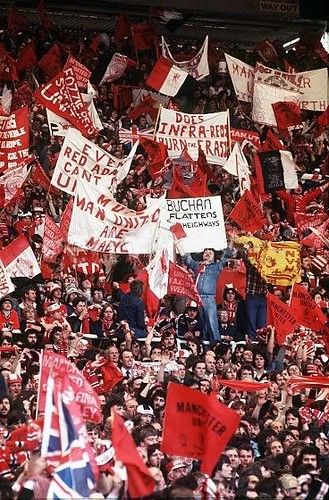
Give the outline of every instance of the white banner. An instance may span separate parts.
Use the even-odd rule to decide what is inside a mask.
[[[204,114],[189,114],[163,108],[161,110],[158,129],[156,136],[157,142],[164,142],[168,150],[168,154],[170,158],[176,158],[180,156],[185,147],[193,160],[197,160],[199,153],[199,146],[203,150],[209,163],[217,165],[223,165],[227,159],[228,153],[228,127],[229,115],[227,111],[223,112]]]
[[[148,254],[152,253],[160,219],[160,211],[164,198],[157,199],[144,211],[136,212],[117,202],[112,198],[108,197],[97,186],[88,186],[78,179],[77,184],[73,210],[68,236],[68,243],[84,249],[102,253],[127,254]]]
[[[12,282],[6,269],[3,264],[1,260],[0,261],[0,299],[14,291],[15,287]]]
[[[253,87],[254,75],[254,68],[250,65],[238,59],[227,54],[225,54],[226,61],[231,78],[234,89],[237,99],[242,101],[251,102],[252,100]]]
[[[162,36],[162,56],[166,58],[171,60],[176,66],[188,72],[191,76],[197,80],[201,80],[209,75],[208,52],[208,36],[206,36],[203,44],[196,56],[186,61],[178,61],[174,59],[166,42]]]
[[[106,69],[102,79],[99,85],[101,85],[107,82],[112,82],[120,78],[124,73],[127,67],[127,57],[119,53],[115,53],[112,57]]]
[[[271,85],[280,87],[282,89],[300,92],[299,105],[302,109],[306,109],[314,111],[325,111],[328,104],[328,69],[326,68],[296,73],[288,73],[270,68],[258,63],[257,64],[255,70],[255,82],[267,83]],[[282,100],[286,99],[278,99]]]
[[[170,233],[170,227],[177,223],[181,224],[186,234],[186,238],[182,238],[181,242],[186,252],[202,252],[206,246],[218,250],[222,250],[226,248],[227,244],[224,221],[221,198],[220,196],[213,196],[211,197],[187,198],[166,200],[166,207],[163,208],[161,215],[161,221],[160,226],[162,231]]]
[[[228,173],[239,178],[239,184],[241,195],[243,194],[246,189],[250,189],[251,185],[250,178],[250,170],[249,165],[245,156],[243,152],[241,144],[238,142],[236,142],[230,155],[228,159],[223,167]]]
[[[253,101],[252,118],[255,122],[272,126],[277,126],[276,120],[272,105],[277,102],[286,101],[291,101],[299,104],[300,93],[288,90],[275,86],[255,81],[253,96]]]

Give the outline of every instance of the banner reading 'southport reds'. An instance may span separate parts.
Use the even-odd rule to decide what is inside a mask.
[[[108,197],[96,186],[89,186],[77,179],[76,193],[68,237],[68,242],[81,248],[101,253],[132,254],[148,254],[152,253],[159,223],[160,209],[163,204],[163,198],[155,199],[148,208],[140,212],[136,212],[117,202],[112,197]]]
[[[29,156],[28,147],[29,149],[29,112],[27,107],[23,107],[13,113],[9,116],[0,115],[0,171],[16,167],[21,163],[23,159]]]
[[[227,111],[223,112],[204,114],[189,114],[163,108],[161,110],[158,130],[156,136],[157,142],[164,142],[167,147],[170,159],[179,157],[185,147],[193,160],[197,160],[199,149],[203,150],[209,163],[219,165],[223,165],[227,159],[228,153],[228,135],[229,115]]]

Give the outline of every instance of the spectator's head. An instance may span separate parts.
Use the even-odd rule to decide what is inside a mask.
[[[141,297],[143,293],[144,289],[144,285],[142,281],[139,280],[135,280],[131,282],[130,287],[130,292],[137,297]]]

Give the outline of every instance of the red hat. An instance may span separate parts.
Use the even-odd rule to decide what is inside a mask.
[[[7,384],[9,385],[13,384],[20,383],[22,382],[22,378],[17,374],[9,374],[8,378],[7,379]]]

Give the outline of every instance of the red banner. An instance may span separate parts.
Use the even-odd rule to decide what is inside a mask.
[[[10,116],[0,116],[0,172],[18,166],[21,162],[21,161],[29,156],[29,114],[28,107],[24,107],[12,113]]]
[[[62,235],[63,240],[67,242],[67,239],[69,228],[70,223],[72,215],[73,207],[73,197],[72,197],[67,204],[62,214],[60,224],[60,228]]]
[[[167,454],[193,458],[201,461],[201,472],[206,474],[211,475],[220,455],[239,425],[240,419],[238,413],[221,403],[212,395],[208,396],[195,389],[191,389],[180,384],[170,383],[167,398],[163,432],[162,451]]]
[[[300,324],[315,331],[320,331],[327,320],[325,315],[320,308],[315,302],[311,296],[306,290],[303,286],[294,283],[291,294],[290,305],[290,309],[292,313],[297,319]]]
[[[246,140],[250,141],[258,150],[261,146],[259,134],[256,132],[251,131],[243,129],[239,129],[231,128],[230,131],[232,145],[231,143],[232,150],[236,142],[240,142],[240,143]]]
[[[290,306],[289,306],[280,300],[274,295],[268,292],[267,297],[267,324],[275,326],[276,334],[276,340],[279,345],[283,343],[287,335],[293,333],[295,329],[298,325],[296,319],[292,313]]]
[[[250,232],[254,232],[258,230],[265,224],[266,224],[266,220],[259,204],[256,199],[250,191],[246,190],[233,209],[229,216],[229,218],[235,222],[244,230]]]
[[[45,409],[47,382],[49,375],[52,374],[55,380],[64,378],[66,376],[73,380],[76,388],[75,396],[75,400],[80,406],[82,415],[85,419],[99,424],[103,419],[100,407],[100,402],[98,396],[87,381],[85,379],[78,368],[63,356],[61,356],[50,351],[44,350],[43,353],[40,380],[38,407],[38,412],[44,412]]]
[[[320,212],[315,214],[311,214],[303,212],[296,212],[295,214],[295,218],[297,230],[299,235],[301,235],[302,234],[304,230],[308,229],[311,227],[316,228],[322,224],[327,218],[327,214],[323,211]]]
[[[269,388],[271,386],[270,382],[263,383],[261,382],[257,382],[246,380],[231,380],[221,379],[217,377],[214,379],[214,383],[218,386],[223,386],[238,390],[238,391],[249,392],[257,392],[261,390]]]
[[[168,294],[171,295],[179,295],[187,297],[191,300],[196,301],[199,305],[203,305],[202,304],[201,298],[196,288],[195,284],[191,275],[185,269],[174,263],[170,261],[169,264]]]
[[[71,56],[70,55],[66,62],[64,67],[64,71],[68,68],[72,67],[78,85],[80,89],[85,89],[87,86],[87,84],[91,75],[91,71],[81,63]]]
[[[44,234],[43,239],[42,254],[42,258],[47,262],[54,262],[57,256],[62,252],[63,248],[63,241],[62,232],[60,228],[49,215],[45,218]]]
[[[60,116],[64,118],[74,125],[85,137],[94,137],[97,133],[89,114],[85,103],[83,102],[73,68],[69,67],[64,70],[51,80],[39,88],[34,94],[36,101]]]
[[[63,66],[60,58],[61,54],[60,47],[55,43],[49,50],[38,62],[38,66],[51,78],[55,77],[57,75],[61,72]]]

